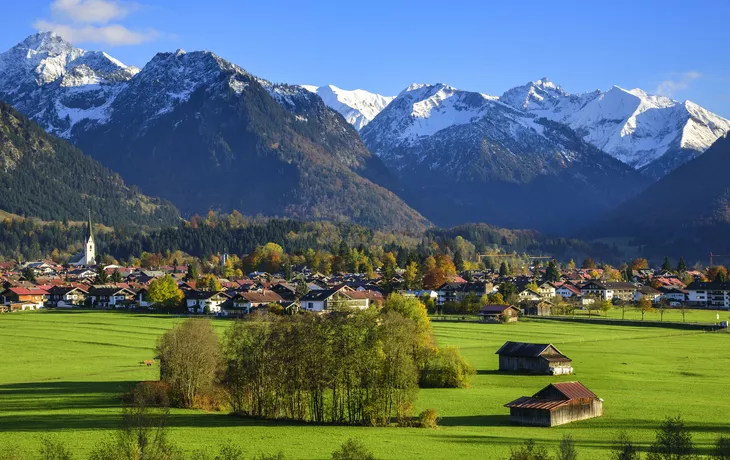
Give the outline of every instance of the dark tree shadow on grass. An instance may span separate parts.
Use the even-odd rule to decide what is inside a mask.
[[[509,415],[478,415],[474,416],[452,416],[440,418],[439,423],[440,426],[511,426],[510,422]]]

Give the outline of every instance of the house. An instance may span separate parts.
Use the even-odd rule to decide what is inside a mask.
[[[301,308],[307,311],[316,312],[327,312],[353,308],[366,309],[370,306],[370,300],[367,298],[362,298],[351,289],[345,286],[341,286],[330,289],[314,290],[309,292],[300,299]]]
[[[518,293],[518,297],[520,300],[520,302],[525,301],[538,301],[542,298],[540,293],[536,291],[529,288],[526,288]]]
[[[665,288],[661,289],[662,293],[662,298],[667,300],[671,302],[678,302],[683,303],[687,301],[688,291],[684,289],[676,288]]]
[[[281,303],[285,301],[278,293],[272,290],[267,290],[243,292],[239,292],[232,298],[230,302],[226,302],[223,306],[223,314],[227,316],[238,316],[251,313],[253,311],[272,303]]]
[[[507,341],[496,353],[499,357],[499,371],[504,372],[524,372],[551,375],[564,375],[573,373],[572,363],[571,359],[564,355],[553,344],[538,344]]]
[[[194,313],[218,314],[222,312],[221,305],[232,297],[221,291],[207,291],[189,290],[185,292],[185,298],[186,306],[189,312]]]
[[[556,295],[560,296],[564,298],[579,297],[581,296],[581,290],[572,283],[566,282],[556,288]]]
[[[661,296],[661,292],[655,289],[650,286],[641,286],[636,289],[632,300],[636,302],[640,301],[640,300],[645,297],[653,302],[657,302]]]
[[[438,298],[438,292],[431,290],[402,290],[398,292],[405,297],[415,297],[421,299],[425,297],[432,299],[436,302]]]
[[[531,397],[523,396],[505,405],[510,411],[510,419],[513,424],[520,425],[550,427],[601,416],[603,415],[603,400],[596,395],[579,382],[552,383]]]
[[[79,287],[71,286],[54,286],[48,290],[47,302],[49,306],[61,308],[79,306],[84,305],[88,292],[88,291]]]
[[[687,296],[689,305],[705,308],[726,309],[730,309],[730,282],[707,282],[695,281],[686,286]]]
[[[592,297],[596,297],[601,300],[612,300],[616,299],[624,301],[632,301],[636,287],[634,284],[625,282],[612,282],[590,281],[581,286],[581,296],[584,297],[588,296]]]
[[[543,298],[554,298],[556,295],[556,287],[553,283],[549,282],[545,282],[537,286],[539,295]]]
[[[500,322],[514,322],[518,321],[519,311],[516,307],[507,305],[486,305],[481,307],[480,311],[478,314],[482,322],[489,322],[493,323]]]
[[[2,292],[2,296],[3,304],[8,305],[14,304],[14,307],[10,310],[33,310],[43,308],[47,297],[47,293],[45,290],[35,287],[11,287]]]
[[[456,302],[460,301],[459,294],[462,290],[463,285],[467,283],[451,282],[445,283],[437,289],[438,298],[436,303],[441,306],[448,302]]]
[[[91,303],[94,307],[125,308],[130,306],[133,304],[135,297],[135,293],[128,288],[112,286],[91,286],[88,291],[88,297]]]

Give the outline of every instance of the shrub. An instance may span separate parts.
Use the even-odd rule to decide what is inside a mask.
[[[156,381],[146,381],[139,383],[127,393],[122,395],[122,402],[128,404],[133,404],[137,401],[143,402],[146,406],[153,407],[169,407],[169,399],[170,385],[164,382]]]
[[[281,452],[280,452],[276,454],[264,454],[262,453],[254,457],[253,456],[253,460],[285,460],[285,455]]]
[[[630,439],[625,432],[621,432],[616,441],[612,456],[612,459],[617,460],[640,460],[640,455],[636,448]]]
[[[577,460],[577,451],[575,447],[574,441],[570,435],[564,435],[559,446],[555,456],[556,460]]]
[[[21,455],[17,446],[13,445],[5,445],[0,448],[0,460],[22,460]]]
[[[212,385],[200,391],[195,397],[193,403],[194,408],[210,412],[221,412],[230,409],[229,397],[224,389],[217,385]]]
[[[41,438],[40,457],[41,460],[73,460],[73,453],[60,441],[56,441],[47,437]]]
[[[367,448],[362,442],[354,438],[350,438],[332,453],[332,460],[375,460],[375,456]]]
[[[710,458],[714,460],[730,460],[730,437],[721,436],[717,438]]]
[[[518,449],[512,451],[509,460],[549,460],[549,454],[544,446],[537,446],[534,441],[534,440],[530,439],[525,441],[524,445]]]
[[[439,419],[436,409],[430,408],[421,412],[418,417],[418,426],[421,428],[437,428]]]
[[[445,347],[441,349],[433,351],[428,357],[423,368],[421,369],[419,381],[420,386],[424,388],[468,388],[471,377],[475,374],[475,369],[463,359],[457,348],[451,347]]]

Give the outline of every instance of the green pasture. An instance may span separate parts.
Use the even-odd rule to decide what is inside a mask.
[[[573,435],[582,459],[607,459],[612,441],[624,429],[646,450],[662,417],[680,414],[693,432],[697,445],[707,451],[717,434],[730,434],[730,334],[550,321],[526,321],[514,324],[493,324],[433,322],[439,345],[456,345],[477,370],[470,389],[420,390],[417,410],[434,407],[442,417],[439,429],[339,427],[243,419],[224,414],[187,410],[173,410],[169,422],[171,440],[187,451],[215,447],[227,441],[241,445],[250,455],[283,451],[287,458],[325,458],[348,437],[358,437],[382,459],[436,459],[507,458],[510,447],[531,438],[553,449],[565,433]],[[31,457],[44,434],[63,441],[81,458],[118,425],[120,412],[119,394],[136,381],[158,379],[158,368],[139,364],[152,357],[156,338],[180,319],[155,315],[84,311],[0,314],[0,447],[13,444]],[[553,428],[510,427],[505,403],[522,395],[531,395],[549,382],[579,380],[604,399],[604,417]],[[572,359],[577,375],[565,377],[502,375],[496,372],[497,358],[494,352],[505,340],[551,342]],[[231,322],[217,319],[215,324],[222,332]]]

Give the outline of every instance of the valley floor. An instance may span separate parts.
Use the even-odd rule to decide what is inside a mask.
[[[718,434],[730,434],[728,380],[730,334],[667,329],[537,321],[528,321],[512,324],[432,323],[440,345],[458,345],[466,358],[478,370],[470,389],[440,389],[420,390],[416,409],[435,408],[442,417],[438,430],[323,426],[258,421],[192,410],[174,410],[169,418],[171,440],[185,450],[214,449],[226,440],[242,446],[248,455],[282,452],[289,458],[327,459],[332,451],[349,437],[359,438],[381,459],[507,458],[510,448],[530,438],[553,449],[565,433],[574,436],[581,458],[608,459],[612,440],[624,429],[646,450],[657,426],[665,416],[681,415],[692,431],[697,445],[706,452]],[[156,338],[181,319],[157,315],[81,311],[0,314],[0,446],[15,445],[28,454],[37,450],[41,437],[49,433],[77,451],[80,459],[117,426],[120,412],[119,394],[136,381],[158,379],[159,369],[138,364],[152,357]],[[550,382],[579,380],[604,400],[604,417],[553,428],[511,427],[504,404],[522,395],[531,395]],[[498,374],[496,350],[505,340],[551,342],[574,361],[575,376],[555,377]],[[232,323],[228,320],[214,322],[221,332]]]

